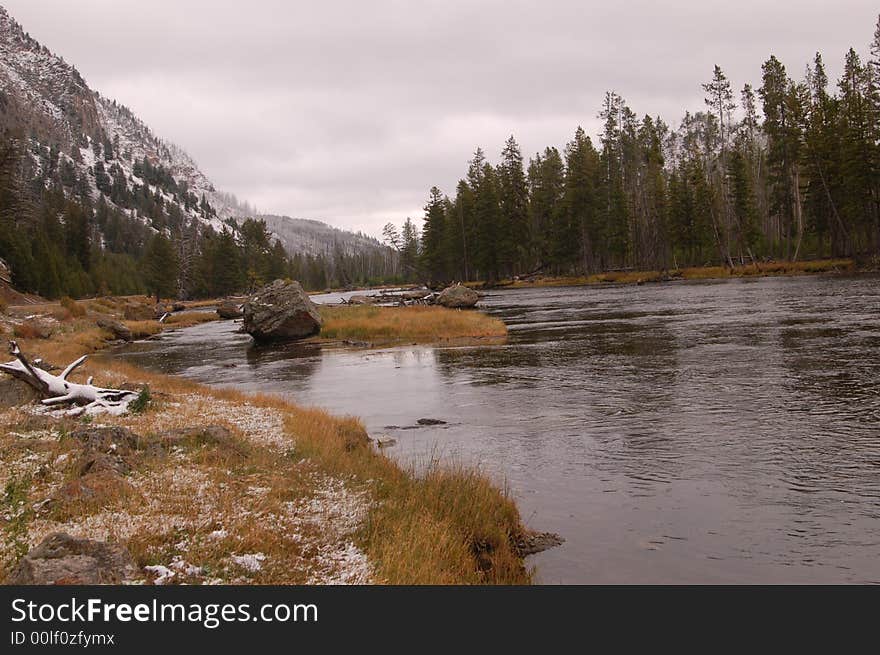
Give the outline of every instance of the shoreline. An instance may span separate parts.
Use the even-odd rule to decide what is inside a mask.
[[[477,288],[490,290],[573,286],[586,286],[620,284],[627,285],[657,284],[666,282],[739,279],[762,277],[792,277],[810,275],[856,275],[877,273],[875,268],[859,268],[853,259],[824,259],[820,260],[793,262],[759,262],[730,268],[722,266],[689,267],[669,270],[611,271],[583,276],[545,276],[539,275],[503,280],[493,285],[477,283],[467,283]]]
[[[199,583],[268,584],[337,583],[438,584],[529,584],[532,575],[523,562],[532,532],[524,527],[516,506],[503,487],[475,468],[435,468],[418,477],[379,451],[359,420],[289,403],[279,397],[217,389],[175,376],[154,373],[129,364],[100,357],[89,359],[73,377],[94,376],[98,384],[149,389],[151,399],[145,412],[118,416],[99,414],[75,420],[33,404],[1,410],[0,449],[3,461],[0,483],[16,491],[20,510],[5,527],[0,557],[4,578],[22,555],[53,531],[68,529],[78,537],[118,543],[128,548],[139,570],[134,583]],[[94,327],[94,317],[84,316],[57,322],[49,338],[20,338],[24,351],[61,367],[79,355],[99,353],[117,341]],[[90,474],[82,463],[91,451],[71,435],[106,428],[129,430],[137,443],[165,444],[189,435],[155,461],[138,449],[109,453],[122,468]],[[214,442],[201,436],[219,431],[226,436]],[[181,326],[163,324],[157,332]]]

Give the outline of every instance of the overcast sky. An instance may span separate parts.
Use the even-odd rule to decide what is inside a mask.
[[[386,221],[401,222],[408,215],[418,218],[432,184],[451,194],[477,144],[495,161],[506,137],[514,133],[527,157],[548,145],[563,146],[579,124],[595,136],[598,110],[605,90],[617,90],[638,115],[659,114],[676,126],[685,109],[703,109],[701,87],[717,62],[739,90],[744,82],[760,83],[760,66],[772,52],[799,78],[816,49],[822,52],[834,80],[850,45],[865,55],[877,21],[877,0],[754,0],[650,2],[644,1],[421,1],[159,0],[0,0],[30,34],[77,67],[92,87],[132,108],[158,135],[185,148],[220,189],[231,191],[266,212],[320,219],[334,225],[378,235]]]

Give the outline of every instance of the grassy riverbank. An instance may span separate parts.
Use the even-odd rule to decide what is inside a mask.
[[[801,275],[829,273],[851,273],[857,270],[852,259],[829,259],[823,260],[796,262],[778,262],[756,263],[731,268],[722,266],[696,267],[673,269],[666,271],[621,271],[600,273],[587,276],[570,277],[560,276],[538,276],[528,279],[502,281],[499,286],[514,288],[522,288],[587,285],[607,283],[630,284],[650,283],[674,280],[692,280]]]
[[[256,396],[207,387],[187,380],[153,373],[97,355],[71,376],[78,382],[94,375],[96,384],[150,389],[150,398],[142,412],[118,417],[103,415],[82,419],[51,414],[34,404],[0,410],[0,486],[2,490],[0,577],[5,575],[21,555],[52,531],[62,530],[76,536],[123,543],[133,555],[144,582],[155,581],[160,574],[146,566],[163,566],[174,573],[168,582],[273,584],[356,582],[410,584],[529,583],[530,577],[515,546],[525,534],[515,503],[493,481],[475,469],[431,467],[419,476],[403,469],[373,446],[359,420],[295,405],[273,396]],[[23,351],[59,366],[106,346],[111,335],[95,326],[91,306],[83,313],[60,306],[12,308],[12,316],[0,314],[0,330],[4,341],[25,325],[50,332],[19,336]],[[99,424],[126,427],[150,443],[159,443],[166,432],[186,428],[195,432],[159,459],[136,450],[125,454],[125,474],[84,473],[82,444],[70,434]],[[199,437],[209,425],[227,428],[230,438],[210,439]],[[102,314],[112,305],[129,305],[132,299],[103,302]]]
[[[319,308],[324,322],[320,335],[320,339],[366,342],[375,345],[386,345],[398,343],[438,343],[503,339],[508,334],[504,322],[477,311],[462,311],[433,306],[387,307],[365,306],[333,306]]]

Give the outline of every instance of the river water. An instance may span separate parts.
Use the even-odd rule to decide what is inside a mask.
[[[402,347],[384,350],[356,350],[304,345],[258,350],[233,322],[209,323],[129,346],[116,354],[149,368],[238,389],[278,392],[298,402],[361,417],[372,435],[397,439],[386,452],[409,464],[441,458],[477,465],[509,485],[529,526],[562,534],[566,544],[530,558],[541,583],[787,583],[880,582],[880,278],[801,277],[653,285],[506,290],[488,294],[481,307],[507,322],[511,336],[505,345],[454,348]],[[424,417],[445,420],[447,425],[402,430]]]

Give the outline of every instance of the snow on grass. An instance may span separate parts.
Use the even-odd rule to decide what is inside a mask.
[[[200,414],[206,423],[226,422],[236,427],[246,439],[257,445],[275,450],[286,450],[293,446],[293,439],[284,431],[284,417],[282,412],[271,408],[259,407],[246,403],[225,401],[197,394],[189,394],[181,401],[181,405],[197,406]]]
[[[232,554],[229,559],[236,565],[250,572],[256,572],[261,570],[266,559],[266,555],[258,552],[239,555]]]
[[[124,425],[146,436],[150,426],[161,425],[163,429],[219,423],[231,426],[263,453],[256,461],[271,461],[287,462],[281,470],[293,472],[293,481],[264,463],[243,478],[240,470],[222,460],[219,464],[200,459],[202,449],[173,448],[165,460],[136,470],[123,478],[132,491],[130,495],[70,517],[57,518],[51,504],[36,512],[28,524],[26,542],[32,548],[52,532],[64,531],[74,536],[125,543],[139,540],[147,546],[140,559],[147,562],[143,581],[156,584],[273,582],[279,574],[298,583],[323,584],[367,583],[371,578],[371,565],[354,541],[372,502],[369,489],[352,490],[344,480],[322,473],[308,459],[290,460],[296,441],[285,429],[285,415],[281,410],[194,393],[184,393],[147,415],[105,419],[105,424]],[[41,426],[33,431],[19,426],[4,435],[21,450],[12,457],[9,449],[0,455],[0,481],[8,471],[20,478],[44,477],[39,489],[33,491],[32,505],[41,507],[65,481],[64,471],[77,454],[69,452],[29,450],[28,444],[58,443],[59,432]],[[6,425],[15,426],[31,413],[46,414],[33,406],[9,415]]]

